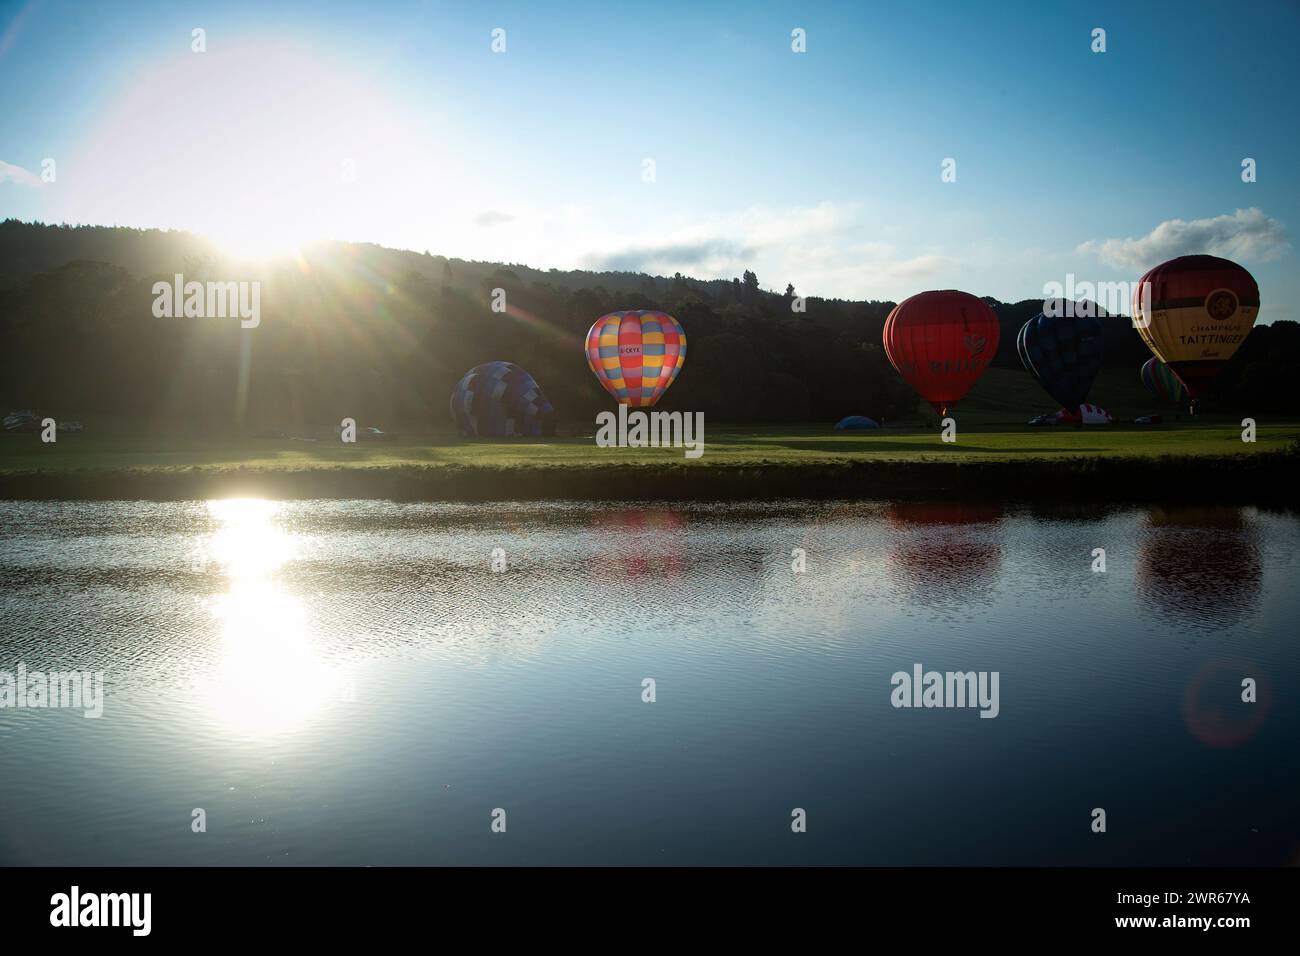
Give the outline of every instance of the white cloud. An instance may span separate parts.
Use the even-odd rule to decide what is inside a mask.
[[[915,287],[917,282],[958,267],[958,261],[952,257],[932,250],[912,255],[903,254],[894,244],[873,241],[864,243],[829,244],[825,246],[789,250],[784,262],[797,276],[796,287],[805,294],[858,299],[895,299],[919,290]]]
[[[474,221],[477,226],[484,228],[489,228],[514,221],[515,217],[511,214],[495,210],[488,210],[477,215]]]
[[[892,298],[919,280],[954,266],[955,260],[932,249],[906,253],[890,243],[865,239],[868,228],[860,221],[857,204],[826,202],[812,206],[777,209],[760,205],[694,222],[650,236],[623,237],[621,242],[600,252],[590,252],[581,258],[585,267],[669,274],[676,271],[698,278],[731,278],[750,268],[757,272],[764,287],[782,289],[788,281],[807,294],[851,298]]]
[[[38,188],[42,186],[42,181],[39,176],[22,167],[0,160],[0,183],[11,181],[19,185]]]
[[[660,272],[681,271],[699,278],[731,277],[752,266],[767,254],[790,246],[822,241],[841,232],[851,218],[852,208],[823,201],[815,206],[776,210],[763,206],[757,206],[692,222],[658,234],[625,240],[615,248],[587,254],[584,259],[589,268]]]
[[[613,252],[586,256],[586,263],[597,270],[632,271],[655,273],[668,273],[679,271],[694,275],[708,273],[734,272],[752,259],[754,249],[718,236],[709,238],[672,240],[656,244],[626,246]]]
[[[1190,254],[1213,254],[1236,260],[1269,261],[1278,259],[1290,249],[1285,230],[1280,222],[1265,215],[1260,209],[1252,207],[1227,215],[1189,221],[1174,219],[1162,222],[1146,235],[1138,238],[1090,240],[1077,246],[1080,253],[1094,254],[1110,266],[1141,272],[1174,257]]]

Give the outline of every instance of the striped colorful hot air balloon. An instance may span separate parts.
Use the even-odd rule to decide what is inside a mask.
[[[896,305],[886,320],[883,332],[883,343],[888,358],[903,378],[942,415],[946,415],[984,373],[996,353],[999,339],[999,322],[992,308],[975,296],[956,290],[921,292]]]
[[[1185,386],[1193,402],[1212,385],[1224,366],[1253,327],[1260,305],[1259,286],[1248,271],[1232,261],[1208,255],[1189,255],[1167,261],[1146,273],[1133,290],[1133,315],[1139,333],[1154,354],[1172,369]]]
[[[679,373],[686,354],[686,339],[682,326],[675,318],[663,312],[651,310],[628,310],[604,315],[593,324],[587,336],[585,349],[589,366],[600,382],[618,403],[636,407],[651,407],[656,403]]]
[[[1141,368],[1141,378],[1144,385],[1151,394],[1159,400],[1185,406],[1189,400],[1186,388],[1182,382],[1170,368],[1158,358],[1152,356]]]

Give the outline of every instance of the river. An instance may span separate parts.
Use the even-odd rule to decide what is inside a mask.
[[[1248,508],[1022,507],[913,502],[644,505],[570,503],[479,505],[237,500],[208,502],[0,502],[0,676],[10,675],[0,721],[0,859],[4,864],[912,864],[1257,865],[1300,861],[1300,651],[1300,521],[1292,514]],[[918,672],[978,674],[995,697],[928,707],[901,682]],[[81,706],[43,707],[16,678],[85,672]]]

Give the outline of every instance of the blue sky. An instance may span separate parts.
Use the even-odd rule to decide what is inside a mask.
[[[98,3],[0,1],[0,217],[195,229],[215,235],[237,252],[273,252],[319,235],[547,267],[614,267],[728,277],[753,267],[764,286],[856,298],[900,298],[922,289],[954,287],[1011,300],[1041,296],[1046,282],[1135,280],[1143,270],[1179,253],[1212,252],[1241,261],[1261,282],[1264,320],[1300,317],[1293,233],[1300,221],[1296,110],[1300,5],[1293,3],[722,4],[684,3]],[[1244,157],[1257,160],[1258,182],[1241,182]],[[794,28],[806,30],[807,53],[790,50]],[[206,53],[191,51],[193,28],[206,30]],[[1106,29],[1106,53],[1091,52],[1095,27]],[[943,159],[956,160],[956,182],[941,182]],[[56,181],[39,181],[45,158],[55,159]],[[494,28],[505,29],[505,53],[491,51]]]

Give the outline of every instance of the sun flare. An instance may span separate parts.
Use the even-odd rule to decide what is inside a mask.
[[[301,601],[283,590],[274,573],[295,555],[294,539],[275,523],[280,507],[277,503],[256,499],[232,499],[208,502],[208,511],[221,525],[211,542],[210,556],[222,566],[230,582],[229,590],[215,599],[213,607],[221,628],[220,660],[204,682],[203,691],[211,713],[231,732],[262,739],[302,728],[332,697],[337,697],[341,684],[339,673],[323,663],[313,649],[308,633],[309,616]]]

